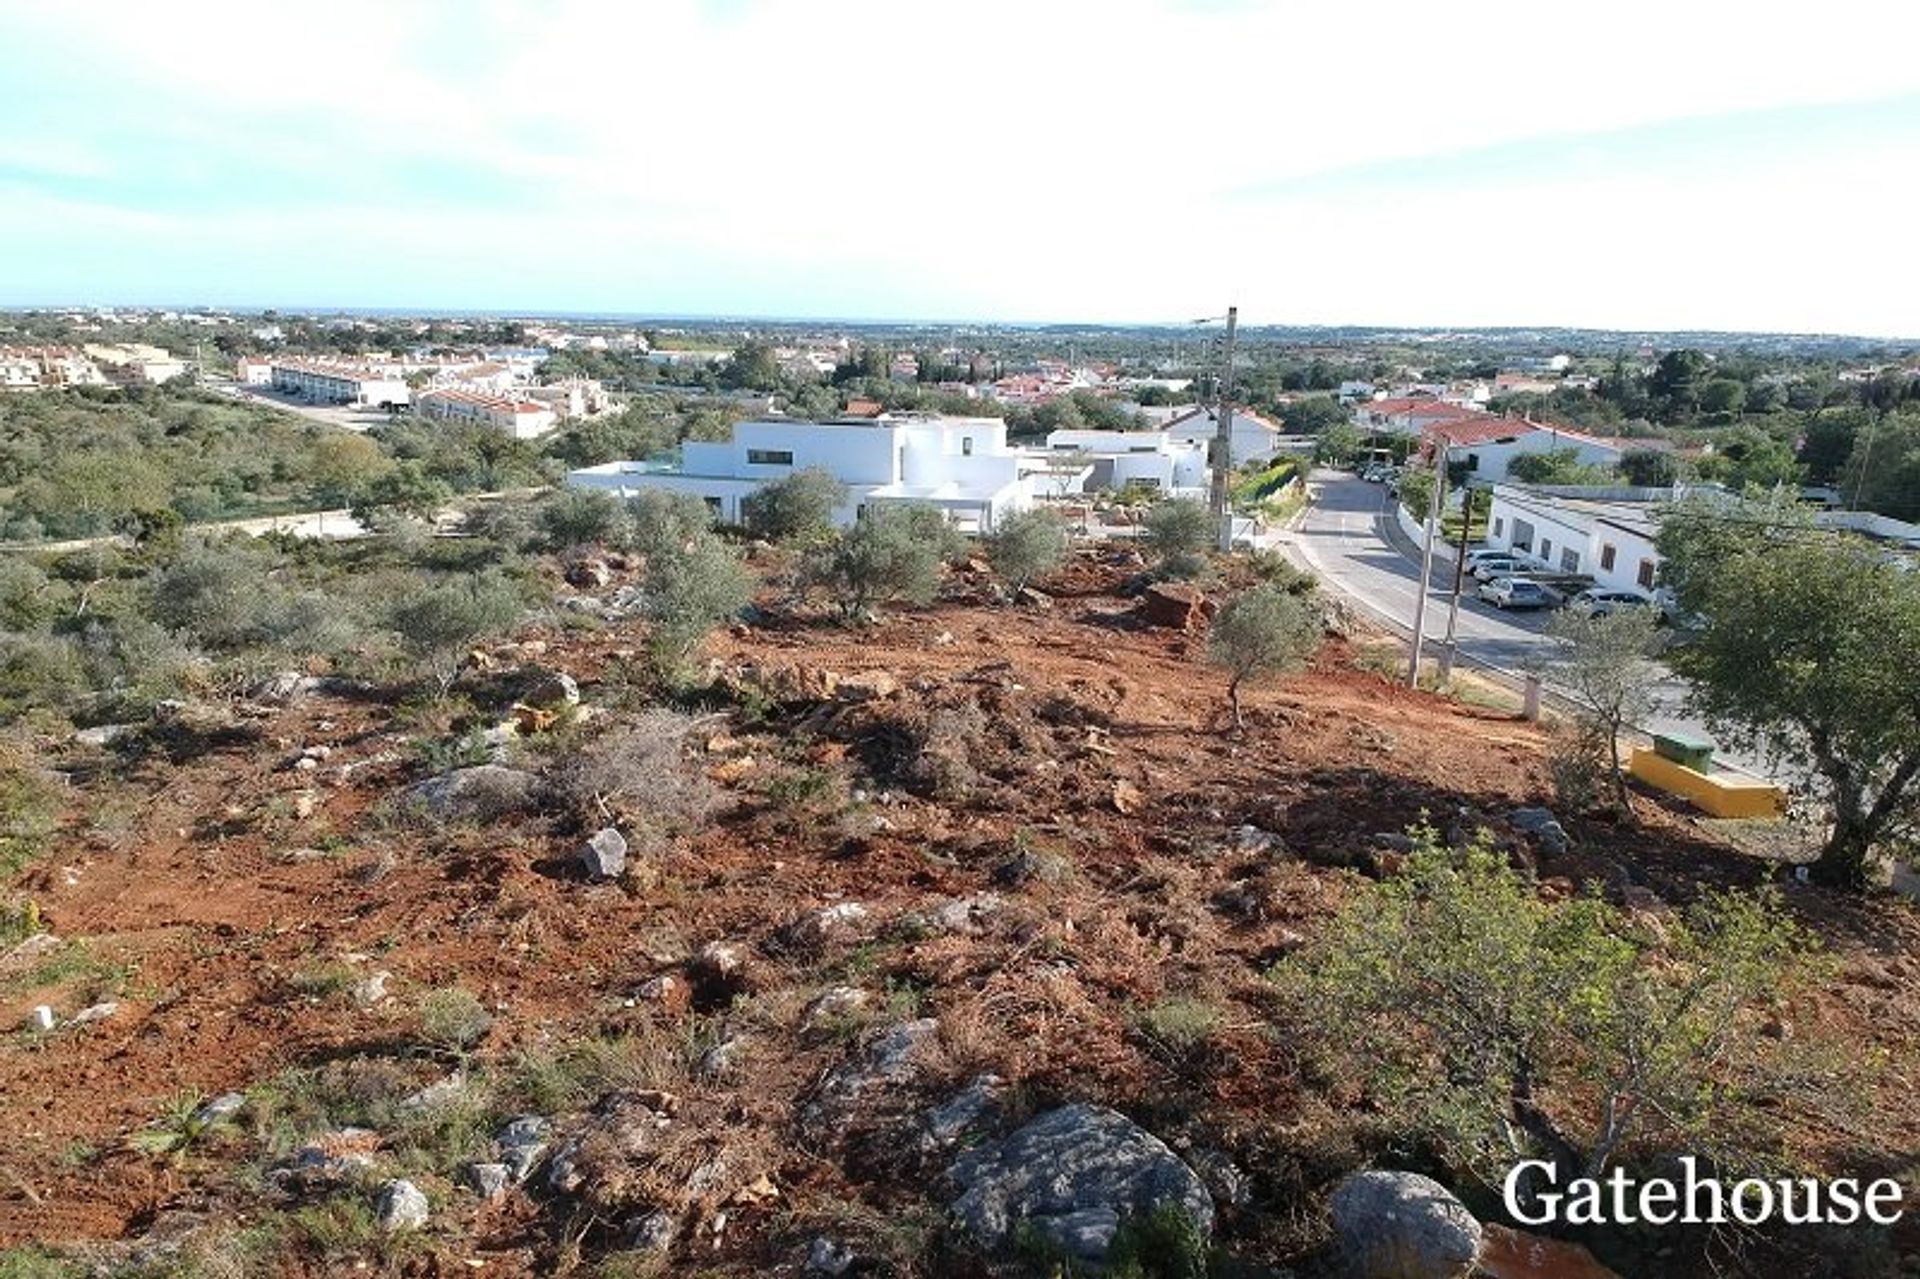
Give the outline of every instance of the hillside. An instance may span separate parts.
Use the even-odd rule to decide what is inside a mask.
[[[48,847],[10,888],[44,928],[0,951],[0,1244],[49,1249],[33,1275],[91,1263],[172,1274],[393,1274],[714,1273],[1019,1273],[946,1224],[955,1151],[1070,1101],[1109,1105],[1176,1150],[1208,1186],[1226,1273],[1318,1273],[1326,1255],[1325,1195],[1345,1172],[1367,1163],[1435,1171],[1445,1161],[1393,1131],[1363,1086],[1319,1077],[1275,999],[1270,967],[1309,941],[1357,887],[1393,870],[1395,835],[1425,819],[1450,838],[1484,827],[1553,894],[1592,881],[1656,915],[1711,885],[1754,885],[1772,876],[1691,817],[1639,796],[1637,829],[1568,820],[1571,849],[1543,848],[1512,824],[1514,809],[1550,803],[1543,731],[1504,714],[1406,690],[1366,668],[1364,635],[1332,636],[1305,673],[1250,691],[1247,731],[1226,732],[1224,679],[1203,665],[1200,633],[1148,624],[1120,560],[1083,550],[1034,609],[996,605],[962,567],[933,606],[851,629],[775,607],[707,643],[711,690],[664,707],[640,673],[638,622],[536,623],[470,657],[451,701],[398,700],[388,689],[293,671],[233,699],[167,705],[149,728],[32,739],[37,764],[61,777]],[[1840,978],[1791,1020],[1885,1057],[1869,1126],[1796,1124],[1795,1153],[1817,1167],[1900,1172],[1920,1143],[1909,1073],[1920,1028],[1916,919],[1904,906],[1793,888],[1787,902],[1836,952]],[[545,1121],[534,1175],[488,1199],[468,1188],[470,1164],[515,1163],[502,1126],[523,1115]],[[425,1228],[383,1235],[374,1223],[374,1186],[403,1175],[431,1202]],[[625,832],[625,873],[595,880],[581,870],[581,846],[604,826]],[[545,566],[578,619],[628,584],[624,569],[583,595]],[[1743,1273],[1789,1273],[1762,1247]],[[29,1028],[44,1004],[58,1027]]]

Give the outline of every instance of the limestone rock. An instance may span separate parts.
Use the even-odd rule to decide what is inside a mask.
[[[430,1207],[426,1195],[410,1181],[402,1179],[385,1183],[378,1192],[375,1203],[376,1220],[382,1230],[388,1232],[419,1229],[427,1224]]]
[[[1354,1173],[1341,1182],[1331,1198],[1332,1221],[1346,1262],[1357,1279],[1465,1279],[1473,1272],[1483,1236],[1479,1222],[1445,1187],[1423,1175],[1407,1172],[1374,1170]]]
[[[485,764],[455,770],[416,784],[408,789],[406,796],[426,813],[443,820],[491,821],[532,806],[539,791],[539,779],[530,772],[492,764]]]
[[[625,870],[627,864],[628,842],[616,828],[608,827],[600,830],[587,840],[579,854],[584,871],[590,879],[605,880],[618,878]]]
[[[1183,1213],[1203,1236],[1212,1232],[1214,1204],[1200,1178],[1161,1141],[1119,1113],[1104,1107],[1078,1103],[1048,1111],[997,1143],[965,1153],[948,1170],[961,1192],[951,1207],[957,1220],[985,1244],[1004,1247],[1024,1224],[1080,1262],[1103,1263],[1119,1226],[1124,1218],[1170,1207]]]

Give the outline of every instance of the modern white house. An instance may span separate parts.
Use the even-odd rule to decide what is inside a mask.
[[[1490,547],[1520,551],[1558,571],[1590,575],[1598,588],[1652,590],[1657,584],[1661,558],[1655,544],[1658,529],[1655,502],[1671,497],[1670,489],[1577,490],[1610,495],[1593,497],[1575,496],[1568,492],[1499,483],[1493,487],[1487,542]]]
[[[1175,439],[1168,431],[1117,431],[1090,429],[1059,429],[1048,434],[1046,445],[1048,454],[1082,459],[1092,466],[1082,485],[1086,489],[1150,488],[1172,497],[1205,497],[1209,489],[1208,445]]]
[[[1231,414],[1229,464],[1236,468],[1255,461],[1266,461],[1276,453],[1282,432],[1279,426],[1245,409],[1235,408]],[[1195,407],[1188,412],[1167,422],[1164,429],[1173,440],[1207,446],[1217,437],[1219,425],[1217,411],[1211,407]]]
[[[501,396],[476,390],[448,387],[423,392],[416,398],[415,407],[419,416],[434,420],[477,423],[490,427],[515,440],[535,439],[554,429],[559,417],[551,406],[518,396]]]
[[[1512,462],[1521,455],[1572,451],[1580,463],[1610,468],[1619,464],[1624,450],[1617,444],[1562,427],[1482,414],[1431,424],[1423,428],[1422,452],[1430,456],[1444,440],[1448,461],[1465,463],[1471,483],[1498,483],[1507,479]]]
[[[1387,432],[1418,436],[1430,427],[1478,420],[1485,417],[1484,411],[1426,395],[1416,395],[1356,401],[1353,406],[1353,423],[1364,431]]]
[[[409,402],[409,389],[401,377],[371,368],[323,361],[287,359],[274,361],[271,374],[271,385],[274,390],[324,403],[386,407],[404,405]]]
[[[569,486],[609,490],[626,497],[650,490],[688,493],[704,499],[723,523],[741,520],[740,501],[764,485],[808,468],[824,469],[848,489],[848,500],[836,513],[836,522],[847,527],[869,506],[890,503],[926,503],[942,509],[963,530],[990,533],[1000,519],[1032,504],[1039,463],[1007,445],[1005,424],[998,418],[903,417],[860,422],[748,421],[735,425],[731,439],[723,442],[686,441],[672,462],[619,461],[569,472]]]

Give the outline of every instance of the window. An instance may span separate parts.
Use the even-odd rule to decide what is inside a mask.
[[[1600,564],[1601,571],[1611,571],[1614,567],[1616,559],[1616,548],[1611,544],[1603,544],[1601,551]]]
[[[1534,533],[1534,528],[1529,521],[1518,519],[1514,520],[1511,544],[1515,549],[1525,551],[1531,550]]]
[[[1651,589],[1655,583],[1656,566],[1654,561],[1650,559],[1642,559],[1639,564],[1636,580],[1641,587]]]
[[[1493,537],[1497,538],[1503,535],[1505,522],[1504,517],[1496,517],[1493,522],[1492,533]]]
[[[1561,556],[1561,570],[1571,573],[1579,571],[1579,555],[1577,551],[1563,548]]]
[[[971,456],[973,453],[973,437],[962,437],[961,444],[961,452],[962,456]]]
[[[749,449],[747,453],[747,463],[753,464],[792,466],[795,457],[791,450],[775,450]]]
[[[1551,539],[1542,538],[1539,547],[1538,556],[1543,562],[1550,563],[1553,546]]]
[[[709,511],[717,518],[722,514],[722,503],[720,498],[716,496],[705,496],[704,501]]]
[[[1479,469],[1480,459],[1478,453],[1469,453],[1466,459],[1468,472],[1474,472]]]

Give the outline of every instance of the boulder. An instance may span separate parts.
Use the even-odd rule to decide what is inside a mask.
[[[489,1202],[502,1198],[511,1182],[511,1171],[507,1163],[495,1162],[468,1164],[466,1171],[467,1183],[481,1199]]]
[[[1536,807],[1526,807],[1513,810],[1507,820],[1515,827],[1533,837],[1540,847],[1553,854],[1563,854],[1571,848],[1570,837],[1562,825],[1548,809]]]
[[[803,1031],[812,1031],[839,1020],[857,1015],[870,1004],[869,993],[859,987],[841,985],[826,989],[810,1002],[803,1014],[802,1027]]]
[[[662,1254],[670,1251],[678,1231],[678,1223],[670,1213],[657,1210],[628,1223],[627,1232],[629,1247],[635,1251]]]
[[[841,1276],[851,1270],[857,1258],[851,1249],[826,1236],[815,1237],[810,1244],[805,1268],[808,1274],[831,1276]]]
[[[834,695],[840,701],[857,703],[881,700],[894,696],[899,690],[900,684],[896,677],[886,670],[872,669],[839,677]]]
[[[377,1223],[382,1231],[390,1232],[419,1229],[427,1224],[430,1206],[426,1195],[410,1181],[401,1179],[383,1183],[376,1196],[375,1209]]]
[[[606,880],[618,878],[624,871],[627,863],[628,843],[618,830],[608,827],[600,830],[587,840],[579,854],[585,874],[592,880]]]
[[[491,821],[532,806],[539,792],[539,779],[530,772],[492,764],[484,764],[455,770],[416,784],[405,792],[407,799],[420,809],[434,817],[449,821]]]
[[[558,671],[531,671],[527,683],[518,700],[528,706],[544,709],[553,709],[578,705],[581,699],[578,684],[570,674]]]
[[[1005,1080],[993,1073],[976,1077],[946,1102],[928,1111],[922,1118],[919,1145],[923,1152],[933,1154],[951,1150],[970,1134],[987,1126],[998,1116],[1001,1101],[1007,1090]]]
[[[1031,586],[1024,586],[1014,594],[1014,601],[1017,605],[1038,610],[1047,610],[1053,607],[1054,601],[1052,596]]]
[[[804,948],[819,948],[833,942],[857,937],[866,931],[871,912],[863,904],[856,902],[840,902],[812,911],[796,920],[785,929],[787,941]]]
[[[580,559],[566,566],[564,577],[568,585],[584,589],[605,588],[612,580],[612,572],[609,563],[598,559]]]
[[[1473,1273],[1483,1234],[1479,1222],[1446,1188],[1430,1178],[1410,1172],[1375,1170],[1354,1173],[1341,1182],[1331,1198],[1331,1216],[1344,1260],[1357,1279],[1464,1279]]]
[[[244,1094],[237,1092],[227,1092],[212,1098],[200,1106],[193,1118],[197,1125],[208,1126],[230,1120],[244,1108],[246,1101]]]
[[[1116,1232],[1126,1218],[1168,1208],[1182,1212],[1203,1236],[1212,1232],[1213,1202],[1199,1177],[1160,1140],[1114,1110],[1078,1102],[1049,1111],[997,1142],[963,1154],[948,1171],[961,1193],[951,1206],[957,1222],[990,1247],[1009,1244],[1024,1225],[1080,1262],[1104,1263]]]
[[[526,1180],[546,1152],[550,1124],[543,1116],[531,1115],[517,1117],[504,1126],[495,1140],[512,1182],[517,1184]]]
[[[1141,608],[1146,622],[1151,626],[1190,631],[1202,629],[1218,607],[1202,592],[1188,583],[1164,582],[1150,585],[1141,597]]]

